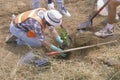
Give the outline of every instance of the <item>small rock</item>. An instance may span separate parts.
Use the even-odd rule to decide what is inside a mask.
[[[117,64],[117,60],[113,59],[115,58],[110,58],[108,59],[103,61],[103,63],[109,66],[115,66]]]

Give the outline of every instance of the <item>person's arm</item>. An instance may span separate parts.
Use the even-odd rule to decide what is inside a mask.
[[[47,47],[54,51],[58,51],[58,52],[62,51],[62,49],[58,47],[57,47],[54,45],[46,41],[42,41],[42,44]],[[63,53],[59,55],[63,56],[61,57],[65,57],[67,55]]]
[[[33,25],[35,30],[34,30],[37,35],[36,34],[36,38],[41,42],[39,43],[43,43],[41,44],[46,47],[51,49],[52,50],[57,51],[61,51],[63,50],[59,48],[47,41],[43,32],[42,33],[42,28],[39,24],[38,22],[34,22],[34,24]],[[66,55],[64,54],[59,54],[64,57]],[[56,36],[56,35],[55,34],[55,36]]]
[[[54,29],[56,28],[52,28],[51,30],[50,28],[51,33],[55,39],[59,44],[63,44],[63,41],[56,30]]]
[[[45,36],[42,32],[37,34],[37,38],[40,42],[40,44],[41,42],[43,46],[47,47],[47,48],[52,50],[55,51],[61,51],[63,50],[59,48],[47,41]]]
[[[42,41],[43,46],[44,46],[51,49],[51,50],[56,51],[61,51],[63,50],[59,48],[45,40],[46,41]]]

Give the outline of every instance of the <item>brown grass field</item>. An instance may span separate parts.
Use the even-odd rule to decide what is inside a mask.
[[[10,34],[9,30],[9,26],[11,19],[11,17],[13,13],[17,15],[18,14],[27,10],[31,10],[31,1],[33,0],[0,0],[0,50],[0,80],[120,80],[120,27],[119,29],[120,22],[118,22],[115,28],[115,35],[107,38],[102,39],[97,37],[93,35],[93,31],[94,32],[104,27],[99,23],[106,17],[101,16],[97,16],[94,20],[93,25],[90,31],[90,33],[86,34],[79,34],[79,36],[74,38],[76,42],[75,43],[73,47],[77,47],[89,45],[114,40],[119,40],[117,41],[119,42],[106,45],[82,50],[74,51],[72,53],[69,60],[57,59],[50,57],[51,66],[42,67],[38,67],[31,65],[21,65],[20,66],[19,61],[21,57],[22,56],[30,50],[25,46],[18,46],[15,44],[7,44],[6,45],[5,40],[8,34]],[[72,16],[68,18],[64,16],[63,19],[63,24],[69,34],[74,36],[76,32],[76,30],[79,24],[85,21],[90,13],[92,4],[92,0],[65,0],[65,5],[71,14]],[[41,6],[45,7],[47,6],[47,2],[45,0],[41,0]],[[50,36],[48,34],[48,38],[51,42],[52,41]],[[38,47],[37,50],[39,50]]]

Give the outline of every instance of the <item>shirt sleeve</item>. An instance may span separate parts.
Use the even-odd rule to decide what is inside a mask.
[[[34,30],[37,36],[36,37],[37,39],[41,41],[45,41],[46,39],[45,35],[43,34],[42,27],[39,22],[36,21],[33,26],[34,28]]]

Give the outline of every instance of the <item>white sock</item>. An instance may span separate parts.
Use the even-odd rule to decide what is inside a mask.
[[[107,23],[106,28],[110,30],[112,30],[114,26],[112,25],[114,24],[111,24]]]

